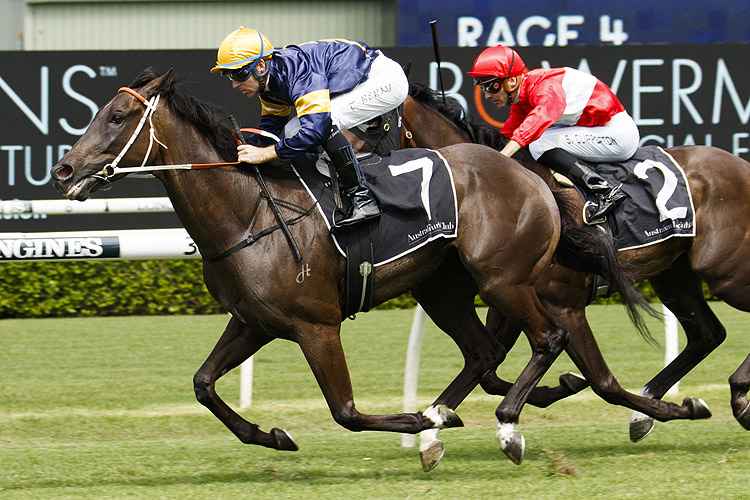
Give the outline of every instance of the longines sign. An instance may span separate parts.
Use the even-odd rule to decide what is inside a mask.
[[[243,126],[257,125],[260,107],[232,89],[228,80],[208,73],[215,59],[214,50],[193,51],[21,52],[0,52],[0,199],[47,199],[59,197],[50,184],[49,168],[75,143],[91,121],[97,109],[114,96],[118,88],[129,84],[148,65],[163,72],[172,67],[182,78],[187,91],[201,99],[210,101],[238,117]],[[750,160],[750,74],[747,70],[749,45],[604,46],[532,47],[518,48],[528,67],[551,66],[570,66],[590,72],[611,86],[640,127],[642,142],[670,147],[683,144],[710,144]],[[143,214],[136,218],[126,215],[100,215],[54,216],[5,215],[0,217],[0,232],[163,227],[179,227],[179,221],[172,214]],[[466,74],[481,48],[442,47],[442,78],[446,93],[460,102],[470,113],[498,127],[508,114],[483,100]],[[412,61],[410,79],[438,89],[438,74],[431,47],[396,47],[383,50],[402,64]],[[126,179],[115,184],[110,191],[96,194],[100,197],[165,196],[161,183],[153,179]]]

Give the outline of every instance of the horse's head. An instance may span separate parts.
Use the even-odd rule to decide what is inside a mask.
[[[85,133],[50,171],[57,191],[67,198],[83,201],[103,185],[122,177],[127,174],[112,176],[111,166],[121,162],[126,165],[139,165],[157,154],[158,147],[149,147],[149,132],[142,129],[150,127],[147,122],[156,104],[160,89],[172,81],[171,71],[162,76],[148,68],[131,84],[131,88],[123,89],[98,111]]]

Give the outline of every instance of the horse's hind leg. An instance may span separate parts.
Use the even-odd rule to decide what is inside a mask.
[[[657,295],[679,320],[686,334],[687,343],[682,352],[650,381],[645,385],[641,392],[647,398],[661,399],[669,389],[721,344],[726,336],[726,331],[706,302],[703,292],[701,278],[694,273],[687,262],[687,256],[682,256],[671,267],[656,276],[649,279]],[[671,418],[708,418],[712,413],[701,399],[686,398],[682,405],[687,407],[678,413],[681,415]],[[637,441],[649,433],[654,422],[645,415],[636,412],[631,419],[631,440]],[[656,417],[660,420],[668,419]]]
[[[738,369],[730,376],[729,381],[731,392],[731,405],[735,419],[746,429],[750,431],[750,401],[748,401],[747,393],[750,388],[750,355],[748,355]]]
[[[464,366],[461,371],[435,401],[434,405],[444,405],[454,410],[477,385],[482,377],[491,370],[495,369],[505,358],[507,352],[500,342],[490,334],[477,315],[474,299],[477,290],[471,276],[463,267],[457,259],[448,259],[427,279],[412,290],[413,296],[417,299],[433,322],[456,343],[464,359]]]
[[[502,345],[487,331],[477,315],[473,300],[477,289],[470,276],[457,261],[444,263],[435,273],[412,291],[414,296],[437,326],[454,340],[464,358],[464,365],[461,371],[428,409],[423,414],[438,422],[437,427],[423,431],[420,435],[420,456],[424,472],[432,470],[443,456],[443,444],[437,437],[438,427],[454,427],[462,424],[456,415],[444,409],[455,410],[458,406],[476,386],[484,375],[497,367],[505,357],[506,352]]]
[[[415,434],[434,425],[433,421],[419,413],[406,413],[382,415],[361,414],[355,407],[350,376],[340,338],[340,324],[330,325],[315,323],[298,323],[294,326],[295,332],[295,340],[300,347],[326,400],[334,420],[340,425],[352,431],[376,430]]]
[[[513,322],[524,325],[524,331],[532,349],[532,357],[495,412],[498,422],[497,436],[502,450],[517,465],[522,461],[525,445],[524,439],[515,429],[520,413],[532,390],[566,346],[569,339],[568,331],[557,324],[543,307],[532,286],[521,284],[514,286],[499,282],[496,286],[481,286],[480,296],[489,304],[496,307]]]
[[[219,378],[251,356],[263,346],[272,340],[272,338],[254,331],[233,316],[222,335],[207,359],[194,376],[194,389],[198,401],[205,406],[231,431],[245,444],[256,444],[275,449],[295,451],[299,448],[289,434],[283,429],[273,428],[270,433],[262,432],[258,426],[245,420],[230,408],[216,393],[215,384]]]

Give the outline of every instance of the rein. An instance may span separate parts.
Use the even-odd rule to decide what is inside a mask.
[[[126,87],[121,87],[117,93],[129,93],[145,106],[143,115],[132,135],[126,144],[114,160],[105,166],[93,176],[107,181],[114,176],[123,173],[146,172],[161,170],[187,170],[236,165],[240,162],[230,162],[206,164],[149,165],[145,165],[151,153],[155,142],[166,149],[169,147],[156,138],[155,131],[152,118],[157,108],[160,98],[160,93],[147,100],[133,89]],[[149,123],[149,146],[140,166],[134,167],[120,167],[119,163],[133,144],[142,130],[147,119]]]
[[[121,173],[129,173],[165,170],[189,170],[241,165],[239,161],[202,164],[145,165],[151,153],[155,142],[166,149],[169,147],[156,138],[152,117],[155,113],[160,99],[160,94],[154,95],[151,99],[147,100],[133,89],[126,87],[121,87],[117,93],[129,93],[145,106],[144,113],[129,140],[114,160],[92,176],[108,182],[111,177]],[[203,258],[209,262],[217,262],[255,242],[261,238],[279,229],[284,231],[297,261],[302,261],[302,256],[287,227],[296,223],[311,213],[315,205],[304,211],[298,216],[286,221],[280,213],[276,204],[276,199],[270,195],[258,166],[254,165],[261,189],[261,194],[258,198],[255,214],[251,223],[250,235],[240,242],[229,249],[211,258]],[[140,166],[136,167],[119,167],[119,163],[135,141],[143,128],[147,119],[149,123],[149,147]],[[278,221],[277,225],[267,228],[256,234],[251,234],[255,223],[261,198],[265,198],[271,206]],[[241,132],[245,131],[252,132],[279,142],[280,138],[269,132],[258,129],[239,129],[232,115],[230,119],[235,127],[235,133],[240,144],[245,144],[244,137]],[[304,210],[300,207],[285,202],[285,204]]]
[[[147,100],[133,89],[126,87],[121,87],[117,93],[129,93],[142,103],[145,107],[143,116],[130,138],[113,162],[106,165],[93,176],[106,180],[120,173],[127,173],[146,172],[162,170],[189,170],[222,167],[227,166],[237,166],[241,162],[224,162],[201,164],[145,165],[155,142],[168,150],[168,147],[156,138],[152,119],[160,99],[159,94]],[[135,141],[148,118],[149,124],[149,147],[140,166],[134,167],[120,167],[119,163]],[[240,130],[258,134],[273,139],[277,142],[281,141],[275,134],[258,129],[248,128]]]

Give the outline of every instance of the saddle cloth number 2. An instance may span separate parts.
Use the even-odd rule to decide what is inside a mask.
[[[656,206],[659,212],[660,222],[669,219],[673,220],[686,218],[688,207],[675,207],[671,209],[667,209],[666,204],[675,192],[677,185],[677,176],[662,163],[657,161],[647,160],[637,164],[633,172],[640,179],[647,179],[648,175],[647,171],[652,168],[659,170],[662,174],[664,178],[664,185],[659,191],[655,201]]]

